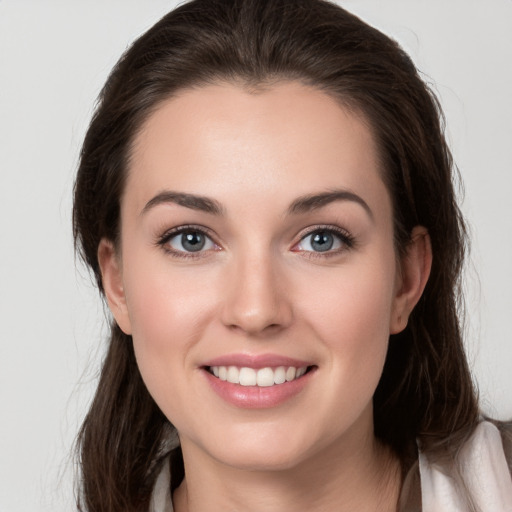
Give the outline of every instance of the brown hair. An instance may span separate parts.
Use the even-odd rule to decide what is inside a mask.
[[[324,0],[194,0],[169,13],[133,44],[116,65],[102,91],[97,108],[84,141],[75,188],[73,223],[76,244],[103,290],[97,255],[98,244],[103,236],[116,243],[119,236],[120,203],[132,142],[143,122],[164,101],[183,88],[227,80],[251,87],[283,80],[297,80],[330,94],[344,105],[363,114],[372,128],[380,153],[384,177],[393,200],[395,241],[398,254],[404,254],[413,226],[424,225],[430,233],[434,257],[430,280],[404,331],[391,337],[385,369],[374,397],[375,435],[394,450],[406,467],[416,458],[416,439],[420,440],[422,449],[452,458],[478,422],[478,405],[463,349],[459,319],[459,282],[466,242],[464,223],[455,200],[452,159],[443,134],[443,117],[437,100],[420,77],[411,60],[394,41],[341,8]],[[82,472],[80,510],[101,511],[126,511],[146,510],[169,424],[148,393],[138,371],[130,338],[112,323],[111,337],[94,400],[79,435],[80,463]],[[184,475],[179,452],[173,451],[173,488]]]

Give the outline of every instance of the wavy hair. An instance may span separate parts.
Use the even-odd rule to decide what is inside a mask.
[[[132,44],[117,63],[100,94],[98,104],[83,144],[74,192],[73,225],[76,248],[95,276],[100,292],[104,292],[97,256],[98,243],[105,237],[117,244],[119,237],[120,205],[132,143],[143,124],[161,103],[185,88],[227,81],[251,88],[288,80],[299,81],[333,96],[345,107],[362,114],[373,131],[379,153],[383,176],[393,202],[395,247],[398,255],[405,253],[413,227],[420,224],[429,230],[434,258],[431,275],[423,295],[403,332],[391,337],[383,374],[374,397],[375,435],[394,450],[406,469],[417,456],[416,439],[425,451],[452,459],[479,420],[478,404],[462,343],[460,321],[460,277],[466,246],[466,230],[453,190],[456,173],[444,135],[443,117],[438,100],[420,76],[412,62],[396,42],[338,6],[325,0],[192,0],[169,13]],[[78,437],[81,473],[79,509],[98,512],[147,510],[159,460],[167,454],[165,440],[172,428],[149,394],[137,368],[131,339],[114,323],[96,394]],[[184,473],[179,449],[172,451],[172,488],[178,486]]]

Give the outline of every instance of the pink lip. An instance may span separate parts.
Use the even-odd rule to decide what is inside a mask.
[[[280,366],[290,367],[291,366],[298,368],[312,365],[313,363],[279,355],[273,354],[249,355],[250,354],[231,354],[217,357],[204,363],[202,366],[206,367],[217,366],[227,366],[248,367],[258,369],[267,367],[276,368]]]
[[[253,409],[260,409],[276,407],[292,399],[301,393],[316,372],[316,367],[306,361],[270,354],[265,354],[256,356],[244,354],[233,354],[218,357],[208,361],[202,367],[203,373],[211,389],[225,401],[238,408]],[[314,366],[305,375],[290,382],[267,387],[245,386],[224,381],[211,374],[209,370],[210,366],[227,366],[248,367],[256,369],[268,367],[275,368],[281,366],[287,367],[292,366],[297,368]]]

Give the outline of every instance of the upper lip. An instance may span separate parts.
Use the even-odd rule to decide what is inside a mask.
[[[204,367],[221,366],[226,366],[247,367],[257,369],[268,367],[278,367],[282,366],[289,367],[294,367],[298,368],[303,367],[312,366],[311,362],[285,356],[274,354],[262,354],[258,355],[244,354],[229,354],[216,357],[208,361],[203,364]]]

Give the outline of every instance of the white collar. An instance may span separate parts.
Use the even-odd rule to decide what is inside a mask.
[[[173,512],[173,508],[170,489],[170,462],[168,458],[163,462],[163,466],[156,480],[151,499],[149,512]]]
[[[464,484],[469,492],[479,512],[512,512],[512,481],[504,452],[500,433],[494,425],[488,422],[482,422],[477,427],[468,441],[462,448],[458,459]],[[462,491],[453,478],[434,462],[430,461],[428,455],[419,453],[419,465],[421,481],[422,512],[469,512],[464,498],[466,490]],[[169,460],[166,460],[154,486],[149,512],[173,512],[170,488],[170,477]]]
[[[470,494],[474,504],[480,512],[512,512],[512,481],[507,462],[505,458],[501,437],[497,428],[489,422],[482,422],[477,427],[467,442],[462,448],[458,457],[457,463],[461,469],[461,475],[466,489],[462,489],[450,475],[434,462],[430,461],[428,455],[420,452],[419,459],[419,465],[421,481],[422,507],[422,512],[437,512],[441,511],[460,512],[468,512],[468,506],[465,499]]]

